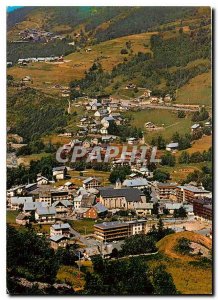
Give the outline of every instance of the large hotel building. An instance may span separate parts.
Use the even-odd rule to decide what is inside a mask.
[[[114,222],[106,222],[99,224],[95,224],[94,226],[96,238],[104,242],[111,242],[115,240],[121,240],[126,238],[132,235],[143,233],[146,233],[146,222],[148,222],[144,219],[139,219],[141,220],[136,220],[125,222],[116,221]]]

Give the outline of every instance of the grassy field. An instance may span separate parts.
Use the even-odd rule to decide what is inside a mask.
[[[200,152],[207,151],[211,146],[212,148],[212,136],[203,136],[201,139],[194,141],[191,147],[186,150],[189,154],[191,154],[198,151]],[[183,151],[178,151],[176,154],[176,156],[180,156],[182,152]]]
[[[153,137],[157,136],[158,135],[162,135],[167,141],[171,141],[171,138],[174,133],[177,132],[181,134],[190,133],[190,127],[191,127],[193,123],[191,120],[191,114],[187,114],[187,116],[183,119],[178,118],[176,113],[173,112],[168,110],[154,109],[146,109],[148,110],[144,110],[137,112],[126,113],[128,114],[126,115],[131,115],[135,119],[130,123],[134,126],[139,127],[145,130],[144,124],[147,122],[153,122],[156,126],[164,128],[161,130],[151,132],[147,131],[145,135],[145,141],[149,143]]]
[[[84,220],[80,220],[68,221],[71,225],[73,229],[74,229],[79,232],[79,233],[84,235],[85,234],[90,234],[94,233],[94,229],[93,225],[95,224],[95,221],[90,219],[82,219]]]
[[[171,182],[175,182],[180,183],[184,180],[185,180],[188,174],[193,172],[196,170],[201,170],[201,167],[204,165],[208,165],[208,166],[212,163],[208,162],[201,162],[203,163],[183,164],[177,164],[173,167],[165,166],[161,166],[161,170],[164,171],[169,172],[171,176]]]
[[[176,102],[176,103],[189,104],[196,104],[205,105],[211,107],[212,105],[212,83],[211,72],[207,72],[209,73],[204,73],[197,76],[190,80],[190,82],[185,85],[181,88],[178,91]]]
[[[26,166],[28,166],[29,165],[31,161],[36,161],[42,159],[44,157],[46,157],[50,155],[50,153],[39,153],[37,154],[33,154],[19,157],[18,159],[18,163],[19,165],[22,164]]]
[[[50,134],[52,135],[48,135],[46,136],[42,139],[44,143],[49,143],[54,144],[52,145],[58,144],[62,145],[70,142],[71,140],[71,138],[70,137],[58,136],[58,134]]]
[[[66,180],[59,180],[53,185],[56,187],[62,186],[64,183],[68,181],[73,183],[78,187],[82,187],[83,183],[83,179],[84,181],[86,178],[94,176],[100,180],[103,186],[110,184],[109,180],[108,180],[110,172],[97,171],[92,169],[87,169],[89,170],[81,171],[68,171],[68,175],[69,174],[71,178]]]
[[[16,224],[16,218],[19,213],[18,211],[11,210],[7,210],[6,216],[6,220],[7,224]]]
[[[14,227],[18,230],[22,230],[21,231],[25,229],[25,227],[21,225],[16,224],[16,218],[19,213],[18,211],[7,210],[6,215],[6,220],[7,224],[8,224]],[[41,225],[36,224],[32,224],[33,229],[38,233],[49,234],[50,230],[50,225],[45,224]]]
[[[80,272],[80,277],[79,275],[79,271],[76,267],[68,266],[61,266],[58,271],[57,276],[56,274],[56,279],[58,282],[70,284],[74,289],[76,291],[82,290],[85,284],[84,273]]]
[[[50,83],[50,85],[56,83],[67,84],[73,80],[82,78],[84,76],[84,72],[91,67],[91,66],[97,58],[102,65],[103,69],[110,72],[114,66],[123,62],[124,57],[130,60],[129,54],[123,55],[120,53],[121,49],[126,47],[126,42],[131,40],[133,54],[140,52],[138,51],[150,52],[149,47],[145,48],[144,43],[149,45],[151,36],[155,32],[150,32],[148,33],[144,33],[127,36],[107,41],[91,47],[92,51],[86,53],[84,48],[78,52],[73,53],[65,57],[65,63],[38,63],[30,64],[26,67],[15,66],[9,69],[8,68],[8,73],[17,79],[21,79],[25,76],[30,75],[33,80],[34,86],[43,89]]]

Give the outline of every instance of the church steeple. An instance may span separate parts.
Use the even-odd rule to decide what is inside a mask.
[[[118,189],[122,188],[122,184],[119,178],[116,180],[116,184],[115,188]]]

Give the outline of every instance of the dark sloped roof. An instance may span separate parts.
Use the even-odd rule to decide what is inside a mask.
[[[62,239],[66,240],[64,239],[70,239],[68,237],[61,235],[54,235],[50,237],[50,240],[56,242],[58,242],[62,240]]]
[[[16,217],[16,220],[24,220],[29,218],[25,215],[26,214],[21,213]]]
[[[94,207],[97,211],[97,213],[102,213],[108,211],[108,210],[103,204],[99,203],[98,202],[95,206],[94,204]]]
[[[141,201],[141,196],[144,196],[144,194],[139,190],[135,188],[123,188],[119,189],[109,188],[99,188],[100,195],[104,198],[110,198],[125,197],[127,202],[137,202]]]
[[[95,201],[96,196],[92,194],[88,194],[90,195],[83,195],[81,201],[81,207],[84,208],[92,207]]]

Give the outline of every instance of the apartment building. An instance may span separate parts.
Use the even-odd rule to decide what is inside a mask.
[[[208,201],[208,199],[196,199],[193,204],[193,209],[194,215],[195,215],[203,219],[208,220],[212,220],[213,215],[212,212],[212,206],[211,201]]]
[[[176,195],[177,185],[175,184],[166,183],[162,183],[158,182],[156,186],[156,190],[158,198],[161,200],[169,199],[170,200],[176,200]]]
[[[103,242],[111,242],[115,240],[122,240],[128,237],[136,234],[145,233],[146,231],[146,222],[148,222],[144,219],[140,219],[142,220],[136,220],[125,222],[116,221],[114,222],[106,222],[99,224],[95,224],[94,227],[94,231],[96,238]]]
[[[186,186],[178,186],[176,190],[177,200],[179,202],[184,202],[193,203],[197,198],[208,197],[212,197],[212,193],[209,191],[193,186],[189,185],[184,185]]]

